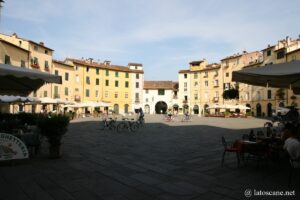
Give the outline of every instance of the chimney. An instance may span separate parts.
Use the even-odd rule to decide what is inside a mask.
[[[110,65],[111,63],[111,61],[107,60],[105,60],[104,63],[106,65]]]
[[[44,42],[42,42],[38,43],[42,46],[44,46]]]
[[[89,58],[87,59],[90,64],[94,63],[93,62],[93,58]]]
[[[18,37],[16,33],[13,33],[12,36],[17,38]]]

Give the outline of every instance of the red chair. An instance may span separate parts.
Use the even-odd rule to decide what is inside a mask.
[[[239,148],[237,144],[235,147],[232,143],[232,145],[228,145],[228,144],[225,139],[223,135],[222,137],[222,143],[224,147],[224,150],[222,158],[222,167],[223,167],[225,156],[227,152],[234,153],[236,154],[237,160],[237,164],[239,167],[240,162],[240,158],[241,148]]]

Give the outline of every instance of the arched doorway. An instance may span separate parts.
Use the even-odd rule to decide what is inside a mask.
[[[194,105],[193,110],[194,114],[199,114],[199,106],[198,105]]]
[[[162,101],[160,101],[156,103],[155,108],[155,112],[158,114],[165,114],[167,110],[167,106],[168,107],[166,103]]]
[[[144,113],[149,114],[150,114],[150,107],[147,103],[144,107]]]
[[[114,104],[114,112],[115,114],[119,114],[119,105],[118,104]]]
[[[273,104],[269,103],[267,105],[267,115],[268,117],[272,117],[272,105]]]
[[[124,111],[127,115],[129,112],[129,106],[130,105],[126,104],[124,106]]]
[[[261,117],[262,113],[261,112],[261,104],[257,103],[256,106],[256,115],[257,117]]]

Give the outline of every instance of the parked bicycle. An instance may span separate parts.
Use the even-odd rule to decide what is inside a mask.
[[[115,130],[117,127],[116,123],[117,119],[118,118],[112,119],[114,118],[104,118],[102,122],[103,122],[103,126],[102,130],[108,129],[109,130]]]
[[[130,131],[134,132],[137,131],[138,127],[138,123],[135,121],[133,120],[135,119],[131,119],[131,122],[128,118],[124,118],[122,119],[123,121],[118,124],[117,129],[118,132],[123,132],[127,130]]]
[[[174,121],[176,117],[173,115],[164,115],[164,121],[167,122],[173,122]]]

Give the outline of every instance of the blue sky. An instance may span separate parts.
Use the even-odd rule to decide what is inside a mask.
[[[253,0],[249,1],[233,0],[150,0],[63,0],[6,0],[1,14],[0,31],[7,34],[17,33],[21,37],[27,38],[37,42],[42,41],[49,47],[55,50],[54,58],[62,60],[66,57],[80,58],[84,57],[102,61],[111,60],[112,64],[125,65],[129,62],[144,63],[145,80],[177,80],[179,69],[187,69],[190,61],[206,58],[210,63],[217,62],[224,57],[244,50],[251,51],[261,50],[269,44],[275,44],[278,40],[290,36],[295,39],[300,33],[299,13],[300,1],[292,0],[285,2],[277,0]]]

